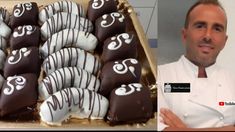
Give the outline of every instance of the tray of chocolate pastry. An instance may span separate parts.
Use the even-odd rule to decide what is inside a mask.
[[[56,0],[36,0],[32,1],[26,0],[1,0],[0,5],[0,86],[0,128],[61,129],[156,129],[157,125],[156,120],[156,115],[157,87],[156,89],[157,68],[155,60],[148,45],[146,37],[134,10],[126,0],[68,0],[64,1]]]

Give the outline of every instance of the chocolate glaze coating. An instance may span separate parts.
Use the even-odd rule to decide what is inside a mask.
[[[18,50],[13,50],[7,58],[5,63],[4,70],[4,76],[5,78],[9,76],[18,75],[16,74],[30,73],[34,73],[39,74],[40,67],[39,50],[37,47],[29,47],[27,48],[25,47]]]
[[[102,61],[105,63],[109,61],[119,60],[129,58],[137,58],[137,51],[136,36],[132,33],[122,33],[106,39],[103,46],[103,51],[101,57]]]
[[[36,75],[31,73],[26,73],[28,74],[22,74],[15,76],[9,76],[4,83],[2,89],[1,88],[0,107],[0,115],[3,116],[8,114],[17,113],[18,111],[19,110],[28,106],[31,106],[37,103],[38,94],[37,93],[37,77]]]
[[[28,3],[24,3],[18,4],[14,6],[12,15],[10,19],[10,25],[12,29],[13,29],[21,25],[38,25],[38,16],[39,10],[37,5],[38,4],[34,2],[30,2]]]
[[[40,42],[40,29],[36,26],[29,25],[25,25],[23,26],[19,26],[16,28],[15,28],[13,33],[10,38],[10,45],[12,50],[19,49],[23,47],[28,47],[33,46],[38,47]]]
[[[102,69],[100,77],[101,79],[101,86],[98,92],[102,95],[106,97],[108,97],[110,93],[113,89],[118,87],[123,84],[126,84],[138,82],[140,81],[141,73],[141,66],[139,62],[135,59],[129,58],[129,59],[114,61],[109,62],[104,65]]]
[[[150,96],[150,90],[139,83],[131,83],[133,84],[124,85],[120,85],[122,86],[113,90],[112,91],[110,95],[110,105],[109,110],[107,115],[107,119],[110,121],[110,125],[113,125],[121,123],[137,123],[144,122],[148,121],[151,117],[153,108],[152,109],[152,104]]]
[[[98,18],[95,23],[95,35],[99,41],[100,42],[102,42],[109,37],[113,36],[117,34],[125,32],[126,22],[125,16],[121,13],[117,12],[113,12],[113,13],[103,15],[103,16]]]
[[[90,0],[89,3],[88,8],[88,12],[87,10],[88,14],[87,15],[89,20],[91,20],[94,24],[95,22],[95,20],[105,14],[111,13],[113,12],[117,12],[117,5],[115,1],[113,0]]]

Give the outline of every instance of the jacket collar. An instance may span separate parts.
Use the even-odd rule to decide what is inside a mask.
[[[184,68],[187,73],[188,73],[190,77],[195,78],[199,77],[198,76],[198,70],[199,70],[198,66],[197,66],[194,64],[183,55],[182,55],[180,59],[179,60],[180,63],[183,63]],[[210,66],[205,68],[207,74],[207,78],[208,78],[212,77],[214,73],[217,69],[218,67],[216,63]]]

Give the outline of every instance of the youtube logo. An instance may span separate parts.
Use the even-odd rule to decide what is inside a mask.
[[[224,102],[219,102],[219,106],[224,106]]]

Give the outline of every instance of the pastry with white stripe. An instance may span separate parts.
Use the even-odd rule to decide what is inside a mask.
[[[97,77],[86,71],[80,68],[74,67],[64,67],[66,68],[61,68],[53,72],[49,75],[45,77],[39,85],[39,91],[40,99],[44,100],[46,99],[52,94],[62,89],[69,87],[77,87],[92,90],[97,92],[100,86],[100,81]]]
[[[6,39],[1,36],[0,37],[0,49],[4,51],[5,51],[7,47],[7,43]]]
[[[0,87],[1,89],[5,80],[4,77],[0,74]]]
[[[1,19],[0,21],[0,30],[1,28],[0,32],[0,36],[1,36],[6,39],[8,39],[10,37],[11,33],[11,28],[7,26],[9,25],[5,24]]]
[[[98,41],[96,37],[92,34],[88,32],[80,31],[76,29],[65,29],[63,30],[58,32],[52,35],[43,45],[40,49],[40,52],[44,58],[57,51],[65,47],[75,47],[83,49],[87,51],[93,52],[97,45]]]
[[[95,75],[96,75],[99,70],[101,66],[101,64],[98,58],[93,55],[89,53],[84,50],[77,48],[64,48],[54,53],[49,56],[44,60],[42,65],[43,69],[47,75],[51,73],[60,68],[65,67],[76,67],[81,68]]]
[[[0,72],[2,72],[4,68],[4,66],[6,59],[6,55],[4,51],[0,49]]]
[[[50,37],[55,33],[67,28],[72,29],[77,29],[81,31],[88,32],[92,32],[93,28],[93,26],[90,20],[87,19],[78,15],[73,14],[64,12],[61,12],[57,13],[51,17],[46,21],[44,23],[41,27],[41,36],[43,41],[47,40]]]
[[[10,17],[10,13],[5,9],[6,8],[0,7],[0,21],[1,19],[4,23],[8,24]]]
[[[62,0],[64,1],[58,1],[52,4],[45,6],[39,13],[39,22],[42,23],[43,23],[52,16],[56,13],[61,12],[66,12],[78,15],[84,17],[86,16],[86,12],[85,12],[83,7],[79,4],[75,2],[66,0]]]
[[[86,118],[91,119],[103,119],[106,114],[109,104],[108,100],[104,97],[93,91],[87,89],[75,88],[67,88],[62,90],[55,93],[42,103],[40,107],[40,110],[39,114],[41,118],[41,121],[45,122],[46,124],[53,125],[61,125],[63,121],[67,120],[71,118],[77,118],[82,119]]]

